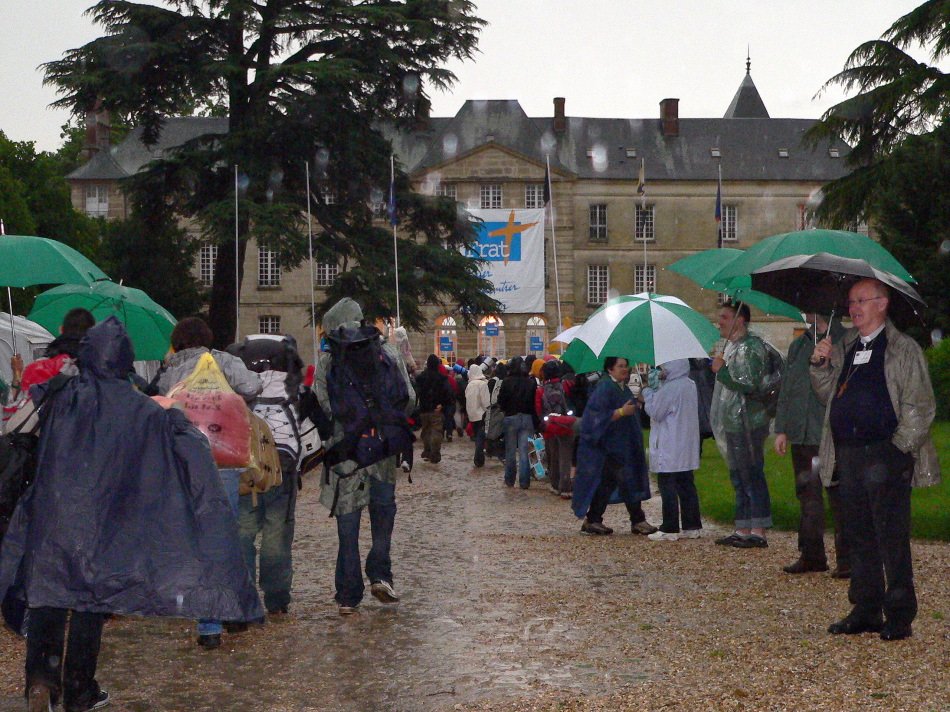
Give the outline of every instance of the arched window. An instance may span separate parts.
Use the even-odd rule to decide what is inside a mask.
[[[455,319],[450,316],[445,316],[437,319],[436,323],[434,353],[443,358],[447,359],[450,365],[454,365],[456,361],[457,337],[457,327]]]
[[[540,356],[547,352],[548,336],[545,321],[543,317],[535,316],[528,319],[526,327],[525,353]]]
[[[504,323],[499,317],[492,315],[481,319],[479,323],[478,338],[477,343],[478,353],[496,358],[504,358],[506,353],[506,348],[504,327]]]

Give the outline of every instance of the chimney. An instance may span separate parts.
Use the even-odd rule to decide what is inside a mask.
[[[83,152],[87,159],[91,158],[99,151],[109,149],[111,144],[111,123],[109,111],[102,108],[101,101],[97,100],[94,106],[85,113],[85,136]]]
[[[565,97],[555,97],[553,101],[554,105],[553,130],[555,134],[563,134],[566,129],[565,104]]]
[[[662,133],[664,137],[675,137],[679,135],[678,98],[668,98],[660,101],[660,109],[662,125]]]

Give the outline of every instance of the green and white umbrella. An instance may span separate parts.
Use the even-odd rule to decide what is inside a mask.
[[[642,293],[617,297],[607,302],[586,321],[577,332],[561,358],[579,373],[602,370],[604,358],[611,356],[622,357],[633,363],[661,364],[676,359],[706,357],[719,336],[719,331],[707,318],[678,298],[650,293]]]

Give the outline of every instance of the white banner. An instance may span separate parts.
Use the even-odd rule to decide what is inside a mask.
[[[482,209],[469,211],[477,218],[481,218],[484,222],[477,226],[478,234],[474,251],[468,251],[469,255],[482,260],[480,274],[494,284],[492,296],[503,304],[505,313],[543,313],[545,308],[544,271],[544,209]]]

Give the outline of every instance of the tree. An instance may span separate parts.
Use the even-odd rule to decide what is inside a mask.
[[[447,87],[456,77],[441,66],[449,58],[471,58],[482,21],[474,17],[469,0],[257,0],[165,0],[172,9],[131,2],[102,0],[89,11],[108,33],[45,67],[47,78],[63,95],[57,103],[79,114],[95,103],[139,127],[147,145],[158,141],[166,116],[200,113],[229,116],[229,132],[200,136],[180,146],[131,181],[133,201],[158,191],[180,216],[195,220],[205,238],[220,244],[208,314],[219,346],[233,338],[235,285],[235,232],[242,264],[248,238],[276,252],[283,267],[296,266],[307,253],[305,165],[312,171],[316,259],[341,264],[341,275],[326,301],[345,295],[363,300],[368,317],[391,317],[396,313],[391,233],[373,222],[374,208],[388,194],[391,145],[383,131],[408,128],[428,101],[423,86]],[[401,319],[410,328],[424,324],[420,303],[453,304],[466,321],[499,309],[475,262],[459,252],[474,240],[474,226],[448,201],[413,195],[402,170],[395,178],[402,236],[399,240]],[[241,193],[236,230],[234,211],[235,166]]]
[[[858,93],[830,108],[805,137],[814,146],[834,136],[852,145],[848,160],[853,172],[824,186],[825,197],[818,211],[819,218],[831,225],[843,226],[865,218],[876,227],[883,243],[918,278],[920,290],[930,305],[928,327],[950,327],[947,297],[950,252],[946,248],[950,233],[950,172],[945,164],[950,137],[947,121],[950,110],[950,76],[935,65],[950,55],[950,0],[929,0],[895,22],[880,39],[866,42],[851,53],[842,72],[831,78],[824,86],[839,85]],[[909,52],[918,45],[929,49],[930,65],[916,60]],[[922,341],[929,341],[926,329],[916,329]]]

